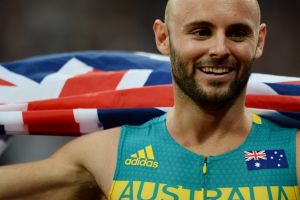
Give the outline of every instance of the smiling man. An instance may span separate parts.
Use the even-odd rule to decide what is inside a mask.
[[[299,199],[300,161],[300,136],[295,129],[286,129],[256,115],[249,113],[245,107],[245,89],[252,67],[252,63],[262,55],[267,30],[265,24],[260,23],[260,9],[256,0],[168,0],[165,21],[155,20],[154,29],[157,47],[162,54],[170,56],[174,83],[174,107],[167,114],[139,126],[125,126],[84,136],[69,143],[49,158],[43,161],[0,168],[0,199],[9,199],[13,198],[26,199],[93,199],[97,197],[112,199],[257,199]]]

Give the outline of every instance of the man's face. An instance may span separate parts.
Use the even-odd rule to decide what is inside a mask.
[[[259,26],[259,11],[252,0],[216,0],[212,1],[202,0],[175,0],[175,4],[173,4],[168,17],[169,51],[171,59],[173,77],[176,85],[187,95],[200,106],[209,107],[218,109],[231,104],[244,90],[250,74],[252,62],[261,55],[262,48],[260,32],[266,27]]]
[[[177,54],[176,50],[170,47],[170,54],[172,66],[172,72],[173,78],[178,87],[188,96],[199,106],[211,110],[217,110],[228,107],[228,105],[232,104],[234,101],[241,93],[244,89],[250,76],[250,72],[252,62],[249,62],[245,68],[247,70],[239,76],[235,75],[235,76],[232,80],[228,81],[228,87],[225,82],[214,77],[210,78],[206,81],[206,85],[198,82],[195,77],[196,71],[199,67],[212,66],[226,66],[232,68],[239,68],[239,63],[235,60],[231,61],[227,59],[215,59],[215,58],[204,60],[200,60],[196,62],[192,66],[194,70],[190,75],[187,70],[188,62],[187,62]],[[201,72],[209,76],[223,76],[227,73],[230,73],[228,69],[224,69],[220,68],[216,69],[210,69],[210,67]]]

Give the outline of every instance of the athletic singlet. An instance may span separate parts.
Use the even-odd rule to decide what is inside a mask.
[[[232,151],[216,156],[211,156],[206,159],[202,156],[192,152],[181,146],[169,135],[166,126],[166,114],[160,117],[155,118],[141,126],[123,126],[121,130],[120,143],[119,141],[117,164],[111,189],[109,199],[127,200],[131,199],[138,200],[151,199],[167,200],[171,199],[190,200],[200,200],[204,199],[215,200],[219,199],[234,200],[248,199],[255,200],[299,199],[299,191],[297,186],[296,167],[296,129],[292,129],[282,128],[271,122],[256,115],[253,118],[253,125],[250,133],[242,145]]]

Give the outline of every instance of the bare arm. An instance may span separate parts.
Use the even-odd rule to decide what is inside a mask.
[[[96,195],[98,188],[91,175],[86,170],[82,169],[78,166],[67,163],[63,160],[60,160],[56,158],[48,158],[48,159],[31,163],[9,166],[0,168],[0,199],[39,199],[61,199],[81,199],[79,194],[87,193],[92,191]]]
[[[23,164],[0,167],[0,200],[15,199],[58,199],[62,200],[67,199],[98,199],[103,194],[100,190],[100,185],[105,187],[105,191],[106,195],[112,179],[114,169],[119,129],[83,136],[72,141],[56,152],[54,155],[47,159],[35,162]],[[102,177],[104,182],[101,182]]]

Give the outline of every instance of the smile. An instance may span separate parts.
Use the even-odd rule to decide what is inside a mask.
[[[199,68],[199,70],[206,74],[222,75],[229,73],[234,70],[232,69],[234,68],[222,67],[203,67]]]

